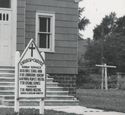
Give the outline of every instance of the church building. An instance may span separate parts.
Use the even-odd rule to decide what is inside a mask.
[[[14,68],[15,60],[15,52],[19,50],[20,54],[21,54],[27,45],[31,38],[33,38],[38,47],[40,51],[41,52],[45,52],[46,72],[48,75],[48,77],[53,79],[53,81],[58,82],[60,87],[63,87],[69,94],[74,96],[76,92],[76,76],[78,71],[77,62],[77,50],[78,26],[77,28],[78,20],[78,4],[79,3],[74,0],[0,0],[0,55],[0,68]]]

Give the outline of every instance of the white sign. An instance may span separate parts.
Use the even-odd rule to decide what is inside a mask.
[[[39,51],[34,41],[32,40],[31,40],[26,48],[23,53],[18,64],[18,75],[19,91],[19,98],[22,97],[36,98],[40,98],[45,97],[45,64],[44,60]]]

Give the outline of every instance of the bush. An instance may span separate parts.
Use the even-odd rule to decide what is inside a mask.
[[[84,73],[86,72],[80,71],[77,77],[77,83],[76,81],[77,87],[77,88],[92,89],[100,89],[101,87],[102,78],[101,74],[86,74]],[[115,75],[111,75],[113,76],[109,76],[108,79],[108,84],[109,88],[116,88],[117,86],[117,76]]]

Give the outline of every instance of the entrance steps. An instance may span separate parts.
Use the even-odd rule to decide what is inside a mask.
[[[53,79],[54,78],[46,78],[46,92],[45,105],[48,106],[73,106],[78,105],[78,101],[74,96],[68,95],[68,91],[65,91],[63,87],[60,87],[58,82],[54,82]],[[15,91],[14,93],[15,85],[15,72],[14,67],[9,67],[9,66],[7,67],[0,67],[0,106],[12,106],[10,107],[14,106],[14,95]],[[20,106],[26,106],[30,105],[35,106],[39,106],[39,101],[38,99],[34,100],[28,98],[27,100],[25,99],[21,99],[20,104]]]

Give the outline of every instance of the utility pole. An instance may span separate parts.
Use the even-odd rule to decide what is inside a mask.
[[[103,66],[104,62],[104,32],[103,23],[102,26],[101,31],[102,29],[101,34],[101,63]],[[101,84],[101,88],[103,91],[104,87],[104,76],[105,72],[104,74],[104,68],[102,66],[101,71],[101,78],[102,76]]]

